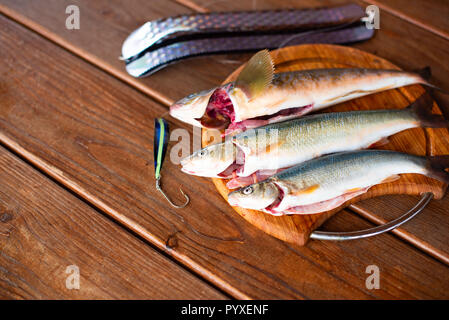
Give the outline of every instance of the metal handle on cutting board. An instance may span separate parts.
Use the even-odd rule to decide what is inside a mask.
[[[346,232],[332,232],[314,231],[310,236],[311,239],[322,240],[331,240],[335,241],[352,240],[371,237],[377,235],[390,231],[400,226],[406,222],[410,220],[422,211],[433,198],[433,194],[429,192],[423,194],[419,202],[411,209],[403,215],[398,218],[387,223],[379,226],[363,230],[358,231]]]

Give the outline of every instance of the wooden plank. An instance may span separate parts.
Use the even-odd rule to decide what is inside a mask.
[[[447,231],[448,195],[442,200],[436,201],[431,201],[419,216],[415,218],[417,221],[410,222],[405,226],[393,232],[424,251],[428,252],[431,247],[431,253],[435,258],[439,259],[447,264],[449,264],[447,247],[441,244],[447,243]],[[418,202],[417,197],[407,196],[390,196],[366,200],[359,206],[352,207],[353,210],[377,224],[382,224],[392,220],[398,217],[413,207],[409,204]]]
[[[418,26],[449,40],[449,2],[446,0],[434,0],[430,1],[426,0],[415,0],[412,2],[405,0],[363,0],[367,3],[378,6],[382,10],[386,11],[400,18],[408,21]]]
[[[449,71],[449,67],[443,62],[449,60],[449,41],[392,15],[382,10],[382,27],[371,40],[353,45],[355,47],[375,54],[386,59],[407,70],[413,70],[421,68],[425,65],[431,66],[433,74],[432,82],[444,88],[449,88],[449,79],[446,75]],[[393,232],[404,239],[412,240],[413,243],[433,256],[449,264],[449,249],[447,245],[449,238],[448,232],[438,234],[419,227],[423,225],[430,225],[436,230],[447,230],[449,226],[449,215],[423,214]],[[374,223],[383,223],[401,215],[405,211],[393,210],[380,210],[391,206],[408,210],[418,201],[419,197],[386,196],[372,201],[362,201],[349,207]],[[215,11],[247,10],[258,9],[268,9],[279,8],[279,3],[274,0],[259,0],[255,2],[251,0],[243,0],[238,2],[238,8],[236,3],[232,1],[211,2],[206,0],[178,0],[178,2],[204,12],[208,10]],[[343,1],[309,1],[305,4],[291,0],[283,1],[282,8],[310,7],[336,3],[340,3]],[[449,96],[436,94],[437,101],[444,114],[449,118]],[[449,196],[446,195],[436,206],[449,207]],[[365,6],[364,2],[359,2],[360,5]],[[223,79],[217,79],[218,84]],[[389,107],[387,102],[385,107]]]
[[[4,62],[0,67],[2,78],[0,94],[0,141],[100,209],[237,298],[442,298],[448,296],[447,267],[390,235],[386,235],[350,243],[312,242],[308,247],[295,247],[271,237],[244,222],[221,198],[207,179],[193,178],[180,172],[176,165],[167,160],[162,173],[164,187],[174,197],[180,184],[192,198],[191,204],[183,210],[172,209],[154,188],[153,170],[151,166],[153,119],[166,114],[166,108],[152,101],[141,94],[31,32],[4,18],[0,18],[0,59]],[[336,230],[371,226],[354,215],[343,212],[330,222],[329,227]],[[383,278],[380,290],[368,290],[365,285],[367,265],[379,265]],[[187,126],[170,121],[171,128]],[[25,42],[27,50],[19,46]]]
[[[100,1],[78,0],[39,0],[35,1],[19,0],[1,0],[0,5],[0,12],[10,16],[85,59],[167,105],[172,103],[173,99],[180,98],[188,94],[190,88],[181,85],[173,86],[173,83],[185,83],[186,75],[191,73],[191,70],[197,70],[197,75],[205,88],[212,86],[214,77],[210,75],[209,69],[204,69],[204,65],[210,65],[210,61],[207,57],[192,59],[165,69],[149,77],[142,79],[135,79],[126,73],[124,62],[117,59],[121,54],[121,47],[123,42],[130,33],[147,21],[173,15],[183,14],[192,12],[191,10],[172,1],[162,0],[145,1],[141,0],[130,0],[126,1],[114,0]],[[65,11],[68,5],[77,5],[80,10],[80,30],[68,30],[65,25],[68,16]],[[226,65],[217,62],[212,64],[214,70],[224,78],[229,70]]]
[[[148,20],[198,11],[204,12],[208,10],[236,10],[234,1],[177,0],[178,4],[174,1],[154,0],[150,2],[141,0],[130,0],[126,2],[115,0],[108,1],[68,0],[36,0],[31,2],[26,0],[1,0],[0,11],[112,74],[167,105],[195,90],[209,88],[220,82],[241,63],[247,60],[249,54],[218,55],[210,57],[200,57],[184,61],[164,69],[149,77],[142,79],[134,79],[126,74],[123,63],[117,59],[124,39],[134,30]],[[434,40],[435,35],[420,32],[416,34],[412,31],[419,28],[411,24],[405,28],[399,28],[396,23],[400,19],[393,19],[391,14],[382,12],[385,16],[381,24],[388,30],[383,36],[389,46],[380,46],[381,41],[369,41],[361,47],[373,53],[380,49],[384,52],[390,50],[388,59],[402,67],[421,67],[420,61],[427,61],[439,73],[435,78],[442,84],[449,84],[444,75],[446,70],[438,70],[441,65],[440,60],[423,48],[416,45],[422,39],[417,37],[424,35],[427,43],[434,43],[437,47],[443,42]],[[80,8],[83,26],[78,30],[66,30],[65,25],[65,8],[73,3]],[[311,0],[306,3],[288,0],[283,2],[282,8],[311,7],[347,3],[347,0]],[[278,8],[279,4],[274,0],[241,0],[239,4],[239,10],[264,9]],[[189,83],[189,86],[182,85],[172,86],[173,81],[177,83]],[[401,43],[396,43],[398,38],[406,35],[402,39]],[[423,55],[432,59],[421,60]],[[366,6],[366,2],[359,2],[362,6]],[[402,21],[400,27],[407,23]],[[208,70],[214,70],[213,75]],[[403,60],[406,53],[407,59]]]
[[[0,146],[0,227],[0,297],[4,299],[224,299],[223,295],[121,228],[4,149]],[[78,266],[80,277],[79,289],[68,289],[65,281],[74,271],[65,272],[68,266]]]
[[[137,80],[128,76],[124,70],[123,63],[116,59],[123,39],[133,30],[149,19],[195,11],[204,12],[208,10],[231,10],[270,9],[279,7],[278,2],[273,0],[241,0],[237,9],[234,1],[178,0],[184,7],[168,1],[157,0],[153,2],[134,0],[127,2],[116,1],[107,3],[87,1],[51,0],[43,2],[39,1],[30,1],[3,0],[0,10],[89,61],[99,66],[108,72],[168,105],[174,100],[193,92],[217,85],[231,72],[247,59],[249,54],[211,56],[192,59],[169,67],[147,78]],[[434,74],[433,81],[444,88],[449,88],[449,80],[446,76],[449,69],[444,63],[449,57],[448,42],[435,35],[382,10],[382,25],[374,39],[354,46],[385,58],[405,69],[411,70],[420,68],[424,65],[431,65]],[[449,264],[449,249],[446,245],[449,239],[440,242],[441,237],[433,233],[424,232],[419,226],[425,224],[446,228],[449,227],[449,218],[445,215],[427,215],[421,216],[394,232],[405,239],[409,239],[412,230],[417,245],[428,253]],[[396,218],[401,212],[394,210],[386,212],[373,208],[373,202],[361,202],[351,208],[376,223],[392,218],[391,211]],[[55,12],[65,12],[65,7],[73,3],[80,7],[82,22],[81,29],[77,31],[64,29],[66,15]],[[410,208],[418,198],[384,197],[378,200],[380,208],[391,203],[396,207]],[[327,5],[347,2],[343,0],[309,1],[305,4],[291,0],[283,2],[282,7],[295,7]],[[449,97],[440,95],[438,102],[448,116]],[[440,201],[442,207],[449,205],[449,196]],[[363,7],[367,3],[359,2]]]

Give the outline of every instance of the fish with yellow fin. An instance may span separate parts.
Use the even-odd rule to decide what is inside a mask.
[[[412,155],[392,151],[380,150],[365,150],[332,154],[305,162],[276,174],[265,180],[232,192],[228,196],[228,201],[231,205],[251,209],[260,210],[273,215],[296,214],[314,214],[330,210],[340,206],[347,201],[368,191],[370,187],[381,183],[394,181],[401,174],[412,173],[424,175],[449,184],[449,174],[445,169],[449,168],[449,155],[429,157]]]
[[[210,177],[233,178],[226,184],[229,189],[241,187],[264,179],[280,170],[326,154],[369,148],[388,142],[387,137],[407,129],[419,127],[449,127],[449,122],[440,115],[432,114],[433,101],[430,95],[426,93],[405,109],[384,110],[380,109],[373,110],[318,114],[267,125],[240,133],[232,137],[228,137],[225,142],[206,147],[181,160],[182,171],[194,175]]]
[[[314,69],[289,72],[274,73],[274,64],[268,51],[263,49],[252,57],[240,73],[235,81],[214,88],[190,95],[174,103],[170,108],[170,115],[182,121],[200,127],[220,129],[227,129],[225,134],[229,134],[264,125],[298,117],[310,112],[319,110],[339,103],[370,94],[386,90],[414,84],[422,84],[434,87],[425,80],[430,74],[430,69],[426,68],[418,73],[395,70],[352,68]]]

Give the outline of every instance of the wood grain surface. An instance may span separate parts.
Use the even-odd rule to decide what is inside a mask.
[[[39,0],[30,2],[25,0],[0,0],[0,10],[25,25],[118,78],[123,80],[166,105],[190,93],[212,87],[222,82],[225,77],[249,58],[251,54],[220,55],[190,59],[168,67],[150,77],[136,80],[127,75],[122,62],[116,59],[120,52],[121,41],[133,30],[147,20],[196,11],[221,10],[240,10],[306,7],[343,3],[348,2],[343,0],[312,0],[305,2],[285,0],[281,4],[275,0],[240,0],[237,7],[235,1],[183,0],[177,4],[172,1],[151,1],[133,0],[128,2],[99,0],[94,2],[85,0]],[[432,82],[444,88],[449,88],[448,67],[444,62],[449,59],[449,42],[428,29],[424,29],[389,12],[381,9],[382,20],[381,29],[372,40],[352,45],[387,59],[405,70],[419,69],[426,65],[431,66],[433,71]],[[414,239],[413,243],[433,256],[449,264],[449,233],[440,231],[449,229],[449,216],[426,209],[423,214],[393,232],[404,239],[409,239],[412,234]],[[376,203],[362,201],[350,208],[376,224],[396,218],[403,212],[403,208],[409,209],[419,198],[397,196],[386,196],[378,199]],[[65,7],[72,3],[80,6],[83,27],[78,31],[68,30],[64,27],[66,15],[56,13],[65,11]],[[438,102],[444,113],[448,116],[449,96],[438,96]],[[426,6],[433,12],[444,11],[447,5],[429,1]],[[449,197],[446,196],[439,205],[442,211],[449,206]],[[430,24],[433,18],[420,9],[423,18]],[[420,225],[428,225],[430,229],[422,229]],[[355,1],[364,7],[368,3]],[[390,211],[382,209],[391,205]],[[402,6],[401,11],[410,9]]]
[[[445,0],[415,0],[412,2],[405,0],[363,0],[367,3],[378,6],[380,10],[386,11],[402,19],[410,22],[416,25],[440,36],[446,39],[449,39],[449,2]]]
[[[172,256],[194,272],[209,280],[236,298],[445,298],[448,292],[447,267],[391,235],[384,235],[371,239],[348,243],[314,242],[306,247],[297,247],[272,238],[249,224],[237,215],[215,191],[207,179],[196,179],[181,173],[178,166],[169,161],[165,163],[162,175],[164,187],[176,200],[179,184],[192,198],[191,204],[183,210],[172,209],[154,188],[153,170],[151,166],[153,119],[167,114],[165,108],[87,63],[11,21],[0,17],[0,59],[4,62],[0,67],[1,78],[0,141],[81,197]],[[337,230],[366,228],[372,225],[344,211],[323,226]],[[380,290],[369,290],[365,287],[366,267],[374,263],[382,270],[383,284]],[[187,126],[169,119],[172,128]]]
[[[0,299],[224,299],[223,295],[98,213],[90,207],[4,149],[0,147],[0,225]],[[66,287],[66,281],[73,271],[65,272],[69,266],[77,266],[80,273],[79,289],[70,289]]]
[[[383,19],[384,13],[388,16],[393,15],[418,27],[429,31],[434,34],[449,40],[449,21],[447,18],[449,15],[449,2],[445,0],[415,0],[411,2],[406,0],[362,0],[358,1],[334,0],[313,0],[303,1],[285,0],[281,2],[274,0],[243,0],[238,3],[240,10],[262,10],[271,9],[274,7],[290,8],[323,6],[335,4],[342,4],[352,2],[358,3],[364,8],[370,5],[375,5],[380,9],[381,15],[381,29],[390,28],[389,24],[385,25]],[[222,1],[206,0],[177,0],[175,1],[195,11],[202,12],[224,10],[236,10],[236,5],[234,1],[226,0]]]
[[[71,51],[116,77],[128,83],[165,104],[169,104],[173,101],[173,97],[180,97],[187,94],[187,87],[178,84],[185,83],[185,75],[190,74],[192,69],[198,70],[197,76],[205,80],[208,84],[212,83],[211,76],[206,70],[202,70],[202,66],[209,63],[207,58],[193,59],[186,63],[178,65],[173,69],[166,69],[143,80],[139,80],[128,75],[125,70],[125,63],[118,59],[121,54],[121,47],[123,42],[130,33],[148,21],[171,15],[191,13],[191,10],[172,1],[162,0],[153,0],[149,1],[141,0],[102,0],[98,1],[82,0],[40,0],[36,1],[20,0],[0,0],[0,11],[10,16]],[[77,5],[80,9],[80,30],[69,30],[65,27],[66,15],[65,10],[68,5]],[[226,75],[225,67],[216,64],[215,69]]]
[[[372,53],[389,61],[405,70],[416,70],[428,65],[432,68],[433,75],[431,81],[442,88],[449,89],[448,66],[444,61],[449,60],[449,42],[443,38],[427,29],[423,29],[413,23],[391,14],[387,11],[381,10],[382,22],[381,29],[377,31],[373,39],[351,45],[354,47]],[[441,231],[449,229],[449,215],[432,212],[426,208],[423,214],[392,232],[410,242],[449,265],[449,234]],[[343,3],[347,1],[315,1],[299,2],[292,0],[284,0],[281,6],[277,0],[242,0],[237,3],[233,1],[185,0],[177,1],[199,12],[216,11],[243,10],[285,8],[298,8]],[[397,218],[400,214],[409,209],[418,201],[420,197],[384,196],[372,201],[362,201],[348,207],[369,220],[377,224]],[[436,93],[437,102],[444,115],[449,119],[449,96]],[[436,206],[441,206],[440,212],[446,212],[449,205],[449,196],[446,195]],[[231,59],[238,63],[247,61],[251,55],[232,55],[227,60]],[[429,6],[433,8],[433,12],[439,11],[440,6],[429,2]],[[365,7],[367,3],[360,1],[353,1]],[[217,76],[217,83],[221,83],[224,79]],[[448,4],[444,4],[441,10],[445,11]],[[427,21],[432,21],[432,16],[426,16]],[[420,228],[425,224],[430,228]],[[382,210],[390,206],[391,210]],[[445,240],[441,241],[443,236]]]

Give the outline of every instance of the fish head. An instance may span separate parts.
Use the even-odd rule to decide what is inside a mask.
[[[199,176],[212,177],[221,177],[220,174],[233,164],[235,160],[235,146],[230,140],[225,142],[211,145],[195,152],[189,156],[181,160],[182,169],[181,170],[186,173]]]
[[[185,122],[196,126],[208,128],[223,129],[227,128],[230,124],[245,120],[239,113],[240,105],[261,94],[266,90],[273,80],[274,68],[274,64],[268,50],[261,50],[252,57],[241,71],[234,82],[227,83],[222,86],[192,94],[174,103],[170,108],[170,113],[173,117]]]
[[[174,103],[170,108],[170,115],[175,118],[187,123],[200,127],[206,127],[197,119],[201,119],[205,114],[210,99],[214,92],[218,88],[213,88],[213,89],[201,91],[201,92],[191,94]]]
[[[228,201],[231,206],[239,206],[239,207],[257,210],[261,210],[266,208],[273,204],[279,197],[279,190],[273,181],[265,181],[267,182],[262,182],[251,185],[232,192],[228,196]]]

